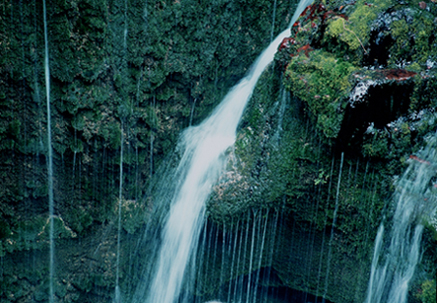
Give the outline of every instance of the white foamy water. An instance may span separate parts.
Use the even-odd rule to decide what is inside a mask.
[[[153,303],[171,303],[176,302],[180,294],[186,268],[192,254],[197,249],[197,243],[204,218],[204,205],[210,194],[213,186],[217,181],[224,166],[226,158],[225,151],[234,144],[236,137],[236,130],[246,105],[262,72],[272,61],[280,43],[283,39],[290,36],[292,30],[288,29],[277,36],[258,58],[247,76],[231,89],[220,104],[208,118],[198,126],[188,128],[183,133],[178,146],[182,151],[182,157],[175,174],[182,176],[175,186],[180,189],[172,196],[170,210],[161,235],[162,240],[158,255],[153,281],[149,288],[146,302]],[[312,3],[312,0],[303,0],[299,5],[290,24],[293,24],[305,7]]]

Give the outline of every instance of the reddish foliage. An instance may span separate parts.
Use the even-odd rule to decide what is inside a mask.
[[[310,20],[312,21],[316,19],[321,17],[322,21],[325,21],[328,17],[332,16],[336,16],[346,19],[344,20],[348,20],[348,18],[346,15],[337,13],[332,10],[328,11],[326,11],[326,7],[322,4],[314,4],[306,7],[300,16],[303,17],[309,12],[308,16],[304,19],[304,22]],[[336,12],[341,10],[346,6],[339,6],[341,7],[337,10],[336,8]],[[325,11],[325,13],[323,13],[320,17],[320,13],[324,12]]]
[[[281,43],[279,48],[279,52],[280,51],[285,48],[287,48],[292,44],[296,44],[296,43],[295,39],[294,39],[290,37],[291,38],[284,38]]]
[[[346,20],[348,20],[348,17],[344,14],[339,14],[335,12],[332,10],[325,12],[322,16],[322,21],[324,21],[330,17],[330,16],[334,16],[335,18],[335,16],[340,17]]]
[[[297,21],[291,26],[295,31],[295,38],[299,31],[304,30],[301,26],[304,22],[311,21],[311,28],[317,28],[317,23],[312,21],[317,19],[323,23],[328,19],[334,17],[340,17],[348,21],[348,17],[344,14],[340,14],[339,11],[345,7],[343,5],[338,9],[327,11],[326,12],[326,8],[323,4],[320,3],[307,6],[303,11],[300,16],[304,20]],[[298,43],[292,38],[284,38],[279,47],[279,52],[285,48],[289,48],[293,44]],[[296,56],[299,52],[303,51],[308,58],[309,56],[309,52],[313,50],[308,44],[299,48],[295,54],[290,54],[291,58],[292,57]],[[347,4],[348,5],[352,5],[355,3]]]
[[[388,70],[383,70],[379,71],[386,79],[390,80],[403,81],[408,79],[418,74],[415,72],[409,71],[402,69],[386,69]]]
[[[313,50],[310,46],[311,45],[307,44],[304,46],[300,47],[297,51],[298,53],[302,51],[304,51],[304,54],[307,56],[305,57],[309,57],[308,55],[310,51],[314,51]]]
[[[315,12],[319,13],[327,9],[325,7],[323,4],[314,4],[307,6],[301,14],[300,16],[304,17],[309,10],[309,14],[305,19],[305,21],[309,20],[313,20],[318,17],[314,15],[317,13]]]
[[[422,159],[414,155],[410,155],[410,157],[408,158],[418,161],[419,163],[423,163],[428,165],[432,164],[430,162]]]

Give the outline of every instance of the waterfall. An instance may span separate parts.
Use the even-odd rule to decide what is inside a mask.
[[[49,302],[52,303],[54,302],[54,210],[53,187],[53,162],[51,140],[51,126],[50,95],[50,75],[49,58],[48,45],[47,22],[47,17],[46,2],[47,1],[43,0],[44,29],[45,51],[45,75],[46,89],[47,111],[47,135],[48,167],[48,191],[49,207],[50,237],[49,270]]]
[[[259,78],[264,70],[273,60],[279,44],[285,38],[290,36],[292,30],[288,28],[276,37],[274,41],[266,48],[258,58],[247,76],[231,89],[220,104],[207,119],[197,126],[191,126],[182,133],[177,149],[181,152],[181,159],[174,174],[180,177],[174,182],[177,189],[171,197],[169,212],[163,224],[162,236],[152,281],[145,302],[154,303],[172,303],[178,300],[181,290],[185,272],[192,253],[197,250],[198,240],[204,219],[204,205],[225,164],[226,159],[225,154],[228,148],[234,144],[236,137],[236,130],[245,107]],[[294,23],[305,7],[312,3],[312,0],[301,0],[290,24]],[[140,286],[135,295],[134,301],[140,301],[143,296],[142,292],[144,288]],[[155,201],[160,205],[166,201]]]
[[[378,303],[382,302],[395,303],[407,303],[408,287],[409,283],[413,276],[417,264],[420,258],[420,241],[423,230],[422,219],[425,215],[435,213],[437,206],[437,198],[431,184],[436,175],[437,161],[437,134],[429,140],[427,147],[416,155],[410,156],[408,169],[397,181],[393,199],[394,207],[394,213],[390,233],[387,233],[384,223],[379,227],[376,238],[367,295],[365,303]]]

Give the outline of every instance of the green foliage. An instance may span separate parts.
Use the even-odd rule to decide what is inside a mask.
[[[421,291],[415,296],[423,303],[435,303],[436,301],[436,291],[437,289],[435,280],[427,280],[421,284]]]
[[[42,216],[38,216],[28,220],[22,220],[18,221],[12,226],[8,228],[9,232],[2,240],[0,246],[0,254],[6,252],[10,253],[24,250],[41,249],[48,247],[49,239],[49,229],[50,223],[49,219]],[[76,236],[60,217],[54,217],[54,235],[55,239],[76,237]]]
[[[76,232],[80,234],[81,233],[85,230],[93,223],[93,219],[89,211],[89,210],[84,209],[82,205],[77,207],[72,207],[66,214],[65,218],[70,225],[72,229]]]
[[[320,170],[319,168],[319,173],[317,177],[314,181],[314,185],[321,185],[326,184],[329,178],[329,174],[322,168]]]
[[[144,222],[145,214],[144,208],[145,206],[144,204],[140,205],[137,201],[133,200],[122,200],[122,225],[123,229],[127,231],[130,234],[134,234],[139,227],[143,226]]]
[[[392,30],[390,33],[394,41],[394,43],[390,51],[393,54],[389,60],[389,64],[393,65],[402,61],[412,61],[423,69],[427,60],[434,58],[437,50],[437,44],[430,42],[435,40],[435,30],[434,32],[436,12],[432,13],[424,9],[420,9],[418,3],[408,13],[404,15],[402,19],[393,21],[392,24]]]
[[[48,37],[51,79],[51,111],[56,210],[59,215],[55,220],[57,244],[65,249],[63,241],[78,234],[85,242],[95,240],[93,232],[115,219],[118,194],[120,145],[124,146],[123,229],[131,235],[136,234],[143,222],[147,203],[142,200],[157,166],[173,149],[181,129],[206,117],[230,87],[238,81],[271,38],[273,4],[277,3],[273,36],[288,25],[295,2],[262,0],[236,1],[227,0],[211,1],[74,0],[70,1],[52,1],[48,7]],[[285,102],[282,125],[278,113],[282,98],[279,73],[263,75],[246,113],[229,166],[234,174],[222,182],[228,187],[218,189],[215,197],[222,197],[207,209],[223,217],[240,214],[253,207],[283,209],[288,214],[296,214],[296,221],[307,229],[312,224],[320,230],[324,227],[325,206],[319,205],[318,215],[314,216],[315,201],[329,201],[326,213],[332,221],[334,194],[328,190],[329,182],[337,182],[338,164],[331,175],[331,154],[322,137],[314,132],[314,125],[327,137],[334,138],[338,132],[351,83],[348,78],[361,59],[364,51],[360,45],[360,40],[367,50],[372,17],[383,12],[392,2],[377,0],[369,8],[360,1],[348,7],[349,21],[338,16],[328,19],[325,40],[319,41],[323,35],[308,24],[297,35],[301,40],[293,50],[312,42],[316,51],[295,55],[292,63],[296,68],[285,80],[287,87],[296,87],[294,94],[305,101],[311,121],[297,119],[300,114],[294,100]],[[41,1],[5,1],[0,4],[0,217],[0,256],[6,256],[5,263],[18,251],[46,248],[48,244],[47,199],[47,125],[44,65],[44,38]],[[387,186],[359,187],[365,173],[361,166],[357,174],[357,185],[349,184],[340,194],[340,212],[338,216],[338,230],[352,236],[343,238],[342,254],[352,255],[363,242],[363,221],[375,187],[374,213],[370,224],[374,227],[381,202],[380,196],[388,195]],[[409,57],[418,62],[414,69],[421,72],[428,57],[435,62],[432,21],[433,10],[418,10],[419,1],[414,0],[413,22],[392,22],[394,41],[390,65]],[[393,159],[404,153],[409,144],[435,126],[429,118],[416,125],[417,134],[404,127],[396,134],[378,134],[365,142],[365,154],[373,157],[388,154]],[[110,268],[108,277],[88,274],[89,263],[82,261],[87,274],[74,272],[72,280],[74,292],[61,287],[56,293],[65,300],[93,301],[98,296],[88,294],[97,286],[100,296],[114,280]],[[13,274],[1,279],[1,301],[41,283],[45,285],[35,290],[34,299],[45,300],[48,286],[42,282],[41,272],[32,276],[31,287],[24,284],[29,278]],[[436,108],[436,82],[431,76],[415,90],[412,110],[420,109],[426,99]],[[96,246],[90,245],[82,253],[92,256]],[[109,251],[113,251],[113,241],[105,239]],[[374,176],[374,181],[379,184],[388,180]],[[108,260],[102,257],[92,271]],[[382,146],[392,144],[387,153]],[[58,272],[71,274],[70,268]],[[282,56],[290,61],[288,52]],[[68,255],[74,261],[77,256]]]
[[[325,39],[334,39],[346,43],[351,51],[355,51],[360,50],[361,53],[366,53],[369,41],[372,24],[381,12],[385,11],[388,7],[392,6],[392,1],[377,0],[367,4],[367,1],[360,0],[351,5],[353,12],[348,14],[349,15],[347,21],[344,17],[338,16],[332,18],[328,21],[327,32],[327,36]]]
[[[352,84],[349,80],[352,73],[358,69],[348,62],[337,58],[333,55],[320,49],[309,53],[308,57],[303,54],[299,54],[293,58],[287,68],[285,82],[286,88],[292,92],[296,96],[307,103],[310,113],[315,117],[318,129],[328,138],[335,138],[339,132],[343,116],[343,111],[347,104],[347,99],[352,88]]]

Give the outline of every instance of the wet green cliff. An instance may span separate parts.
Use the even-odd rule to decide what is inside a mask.
[[[427,135],[436,131],[437,4],[432,1],[382,1],[349,3],[338,1],[328,3],[318,2],[304,13],[293,28],[291,37],[280,45],[274,62],[262,76],[242,120],[234,150],[229,151],[228,171],[219,181],[207,206],[208,223],[229,232],[262,216],[274,241],[262,247],[266,251],[276,251],[273,259],[267,253],[251,270],[270,268],[275,276],[270,286],[292,288],[325,297],[333,302],[363,302],[376,230],[384,215],[389,217],[394,178],[402,173],[410,156],[423,146]],[[47,1],[48,38],[51,90],[51,125],[54,171],[56,294],[58,302],[109,302],[114,297],[119,197],[123,198],[120,267],[121,288],[128,294],[140,278],[134,260],[142,257],[147,264],[152,248],[136,249],[154,208],[153,188],[164,160],[171,156],[181,130],[204,119],[226,93],[246,72],[257,56],[276,34],[288,25],[297,3],[282,1],[153,1],[119,0],[53,1]],[[0,2],[0,282],[0,302],[47,302],[49,283],[49,230],[47,164],[47,117],[44,66],[44,37],[42,1],[11,1]],[[437,267],[437,233],[432,222],[427,222],[422,260],[411,296],[411,302],[425,302],[425,295]],[[220,287],[205,277],[200,283],[205,301]],[[221,283],[250,272],[246,264],[242,270],[222,274]],[[212,261],[208,268],[213,272],[222,267]]]
[[[275,257],[269,260],[269,246],[265,245],[260,268],[272,268],[278,278],[274,287],[284,286],[322,296],[334,302],[364,302],[366,293],[375,236],[380,222],[393,213],[391,202],[395,181],[411,161],[421,161],[414,154],[427,143],[424,139],[436,133],[437,84],[435,71],[437,47],[435,30],[437,7],[434,2],[360,1],[349,3],[340,1],[327,3],[316,1],[293,26],[292,35],[282,42],[273,67],[266,72],[260,81],[241,124],[241,130],[228,164],[228,172],[220,181],[208,206],[212,218],[222,225],[232,228],[254,209],[270,218],[268,227],[277,230]],[[412,286],[409,300],[414,303],[423,301],[422,288],[435,280],[436,234],[435,219],[427,219],[423,259]],[[250,225],[258,219],[255,211],[249,219]],[[280,213],[280,226],[272,227],[277,224],[274,213]],[[436,184],[430,184],[433,195],[437,195]],[[419,203],[427,198],[414,197]]]

